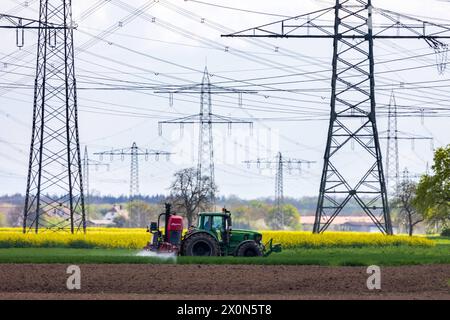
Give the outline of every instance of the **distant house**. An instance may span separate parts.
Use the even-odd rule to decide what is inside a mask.
[[[58,206],[49,211],[48,214],[54,217],[64,218],[65,217],[70,216],[70,209],[64,206]]]
[[[129,218],[129,215],[127,210],[122,207],[122,205],[119,205],[115,204],[110,211],[109,211],[104,215],[104,219],[109,220],[114,220],[114,218],[121,216],[127,219]]]
[[[88,224],[89,226],[104,227],[108,227],[115,226],[115,221],[114,223],[115,218],[122,217],[126,218],[127,220],[129,215],[127,210],[123,209],[122,205],[119,205],[115,204],[110,211],[107,212],[103,217],[103,219],[89,219]]]
[[[87,226],[90,227],[111,227],[115,226],[115,224],[114,222],[110,220],[100,219],[89,219],[87,222]]]
[[[368,216],[338,216],[337,215],[328,229],[330,231],[342,231],[365,232],[379,232],[378,227],[373,223],[372,219]],[[315,220],[315,216],[301,216],[301,222],[303,229],[308,231],[312,231]]]

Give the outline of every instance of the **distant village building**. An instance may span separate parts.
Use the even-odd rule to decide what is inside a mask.
[[[372,220],[369,216],[337,216],[333,221],[333,222],[328,229],[330,231],[342,231],[365,232],[379,232],[379,230]],[[315,220],[315,216],[301,216],[301,223],[303,230],[312,231]],[[394,228],[394,234],[398,231]]]
[[[88,223],[88,226],[103,227],[111,227],[116,225],[114,221],[116,219],[114,218],[122,217],[128,220],[129,216],[127,209],[123,209],[122,205],[119,205],[115,204],[110,211],[109,211],[104,215],[103,219],[89,219]]]

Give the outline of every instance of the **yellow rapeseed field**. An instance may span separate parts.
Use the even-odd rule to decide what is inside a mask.
[[[145,229],[103,228],[89,228],[87,234],[79,233],[74,235],[64,232],[59,232],[45,231],[37,235],[32,233],[22,234],[21,228],[0,228],[0,248],[41,247],[95,248],[110,248],[139,249],[143,248],[149,240],[149,235]],[[292,231],[261,231],[263,235],[263,241],[267,241],[273,237],[275,243],[281,243],[283,248],[318,248],[380,246],[398,246],[402,245],[411,246],[435,246],[434,242],[423,237],[393,236],[385,236],[380,234],[347,232],[329,232],[319,235],[311,234],[310,232]]]
[[[263,239],[268,239],[273,238],[275,243],[281,243],[284,248],[302,248],[345,247],[383,246],[398,246],[402,245],[413,246],[435,246],[434,242],[424,237],[411,237],[402,235],[390,236],[374,233],[350,232],[326,232],[323,234],[313,234],[310,232],[288,231],[263,231]]]
[[[132,229],[110,228],[89,228],[86,234],[80,233],[72,234],[62,231],[57,232],[49,231],[43,231],[38,234],[32,233],[23,234],[21,229],[0,229],[0,248],[15,247],[57,247],[80,248],[109,248],[140,249],[144,247],[149,240],[149,235],[145,229]]]

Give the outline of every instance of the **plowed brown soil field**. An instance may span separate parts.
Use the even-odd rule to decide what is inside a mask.
[[[66,270],[68,266],[60,264],[2,264],[0,268],[0,299],[231,299],[446,299],[450,300],[450,265],[439,265],[388,267],[381,267],[381,290],[368,290],[366,283],[368,276],[365,267],[282,266],[220,265],[104,265],[81,265],[81,290],[69,291],[66,286],[67,275]]]

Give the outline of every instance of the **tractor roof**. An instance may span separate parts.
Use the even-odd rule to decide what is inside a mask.
[[[222,212],[200,212],[199,215],[209,215],[224,216],[228,216],[230,215],[229,211],[228,213]]]

